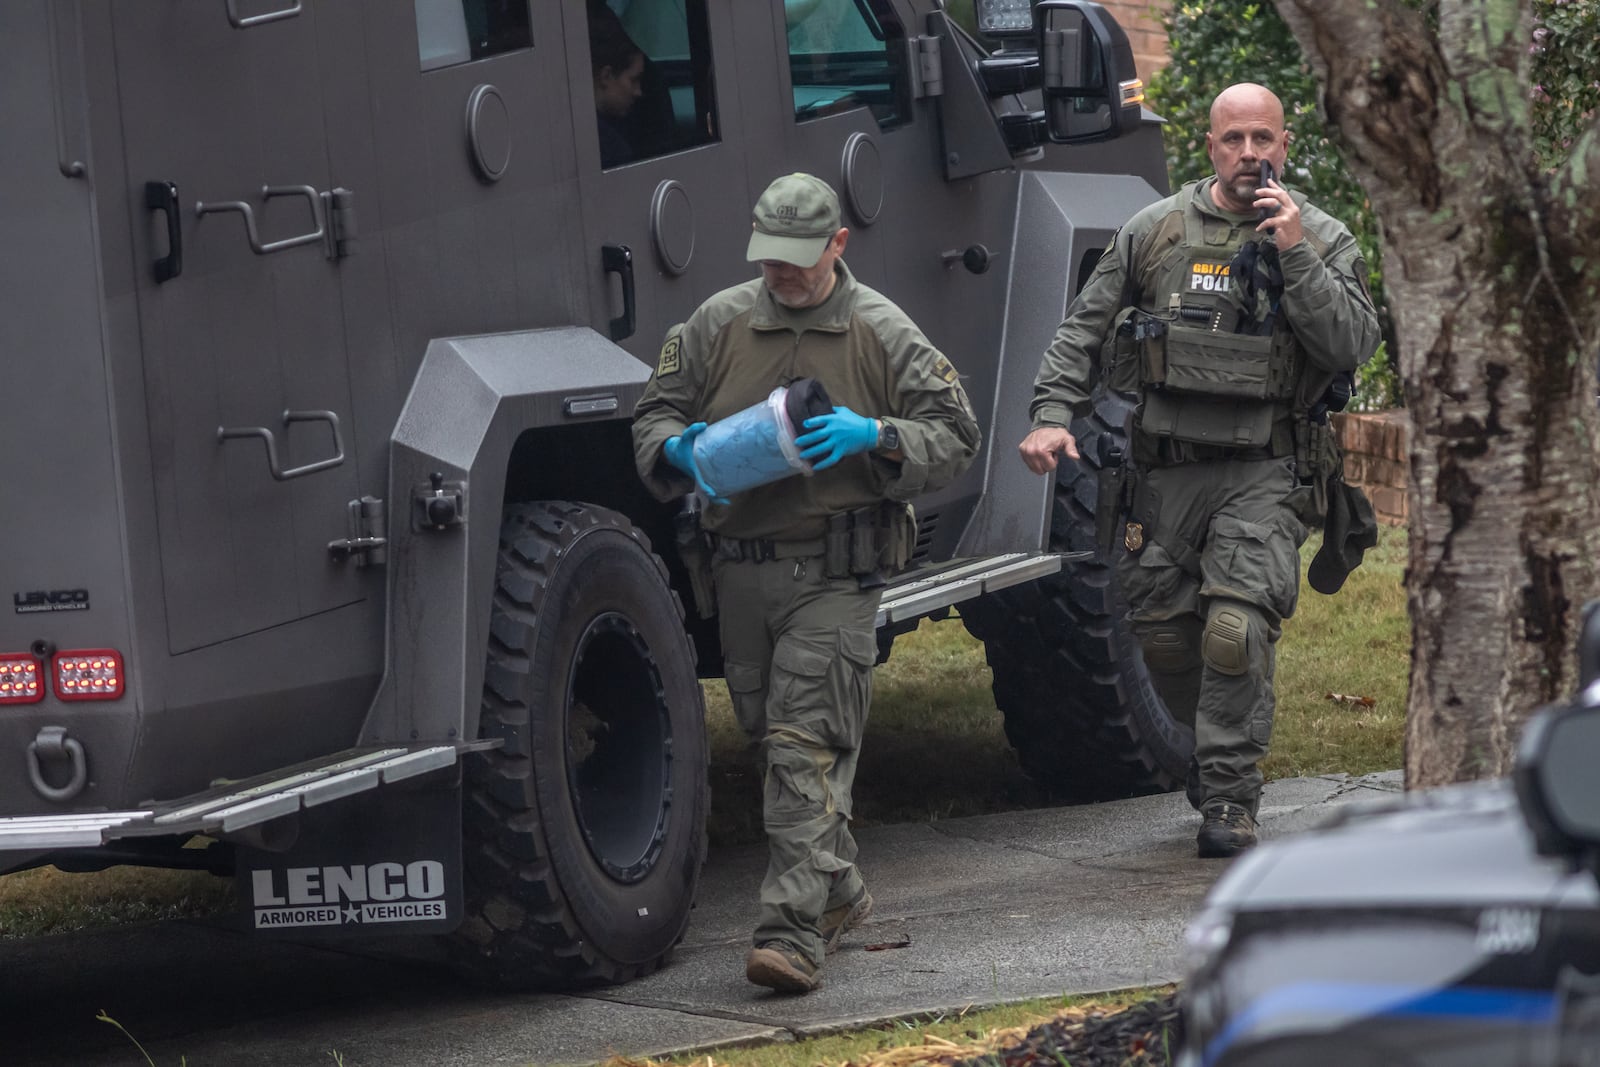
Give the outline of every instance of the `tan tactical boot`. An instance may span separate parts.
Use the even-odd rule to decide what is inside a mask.
[[[1241,805],[1222,799],[1213,799],[1206,802],[1201,810],[1203,821],[1197,836],[1198,855],[1202,858],[1229,858],[1257,844],[1257,829],[1255,820],[1247,809]]]
[[[827,953],[832,955],[838,948],[845,933],[857,927],[871,914],[874,899],[864,886],[855,899],[825,911],[819,925],[819,932],[825,943]]]
[[[751,950],[746,959],[746,977],[751,983],[787,993],[807,993],[821,985],[820,967],[788,941],[776,940],[759,944]]]

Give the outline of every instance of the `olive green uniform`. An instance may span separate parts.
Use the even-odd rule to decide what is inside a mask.
[[[1274,644],[1297,603],[1300,548],[1339,459],[1325,419],[1314,410],[1334,373],[1354,370],[1374,353],[1380,336],[1358,248],[1345,226],[1296,195],[1305,238],[1277,255],[1282,293],[1271,307],[1264,288],[1253,303],[1242,300],[1227,267],[1243,244],[1256,238],[1257,217],[1221,211],[1210,198],[1211,177],[1141,211],[1120,231],[1071,307],[1042,363],[1031,408],[1034,426],[1068,426],[1073,415],[1087,412],[1097,370],[1111,388],[1138,394],[1139,404],[1129,444],[1127,512],[1114,543],[1118,576],[1151,674],[1174,715],[1195,720],[1196,749],[1188,796],[1196,808],[1217,797],[1257,810],[1262,779],[1257,764],[1270,740],[1274,708]],[[1263,336],[1239,337],[1233,327],[1247,330],[1271,311]]]
[[[771,850],[755,943],[786,939],[820,965],[825,949],[817,927],[824,910],[852,900],[863,887],[848,826],[853,780],[870,697],[871,670],[876,658],[875,619],[881,594],[850,577],[824,574],[823,545],[830,518],[889,501],[904,502],[949,483],[973,462],[981,434],[954,367],[895,304],[854,279],[841,260],[832,294],[818,307],[794,310],[776,303],[760,278],[714,295],[666,339],[657,369],[635,411],[634,440],[638,473],[662,501],[694,490],[693,482],[662,459],[663,443],[695,421],[715,422],[764,400],[774,388],[807,376],[822,382],[834,404],[895,425],[903,458],[897,463],[873,452],[850,456],[827,470],[758,486],[706,510],[703,523],[717,546],[714,576],[727,683],[739,723],[761,745],[764,768],[764,820]]]

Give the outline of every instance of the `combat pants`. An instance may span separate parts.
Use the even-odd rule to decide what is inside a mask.
[[[880,592],[861,590],[854,579],[826,579],[820,558],[761,561],[716,560],[715,577],[726,678],[739,725],[760,744],[764,782],[763,818],[769,843],[769,866],[760,892],[761,914],[753,941],[788,940],[820,966],[825,948],[817,926],[825,910],[853,899],[864,886],[854,862],[858,847],[849,830],[851,791],[870,700],[871,674],[876,658],[875,620]]]
[[[1145,532],[1143,549],[1134,553],[1118,546],[1117,576],[1130,605],[1129,619],[1159,689],[1168,700],[1193,700],[1192,707],[1171,707],[1179,718],[1193,717],[1197,745],[1187,792],[1196,809],[1212,798],[1224,798],[1256,812],[1263,779],[1257,764],[1266,753],[1273,727],[1275,646],[1283,620],[1294,614],[1299,590],[1299,548],[1308,534],[1295,512],[1299,488],[1290,459],[1214,460],[1148,469],[1143,474],[1159,499],[1157,530]],[[1198,551],[1198,561],[1183,558],[1182,544]]]

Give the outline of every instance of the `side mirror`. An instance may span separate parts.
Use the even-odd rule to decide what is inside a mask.
[[[1600,874],[1600,782],[1594,768],[1600,764],[1600,600],[1586,605],[1578,653],[1582,691],[1572,704],[1545,708],[1528,721],[1518,752],[1513,780],[1525,821],[1533,832],[1537,850],[1543,855],[1572,856],[1586,862]]]
[[[1101,4],[1085,0],[1040,0],[1034,11],[1048,135],[1054,143],[1079,144],[1113,139],[1136,128],[1140,120],[1144,89],[1142,81],[1138,79],[1130,43],[1123,29]]]

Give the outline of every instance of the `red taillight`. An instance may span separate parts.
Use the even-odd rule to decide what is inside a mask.
[[[52,659],[55,696],[63,701],[116,699],[122,695],[125,681],[121,656],[115,650],[100,650],[59,651]]]
[[[0,704],[20,704],[37,702],[44,697],[44,681],[39,660],[29,653],[0,654]]]

